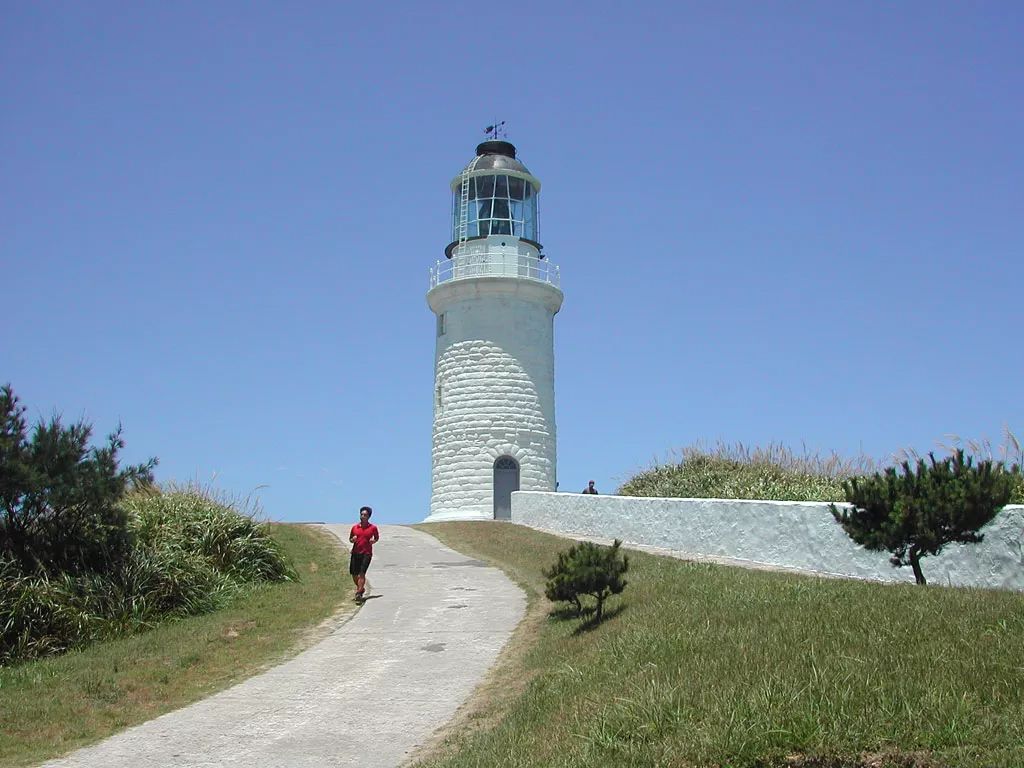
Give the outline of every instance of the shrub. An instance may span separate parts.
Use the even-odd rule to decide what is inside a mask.
[[[549,600],[571,602],[579,616],[582,612],[581,595],[593,597],[595,601],[594,622],[600,622],[603,615],[603,602],[612,594],[621,594],[627,583],[623,576],[628,569],[628,558],[620,553],[621,540],[616,539],[611,547],[602,546],[589,542],[582,542],[559,554],[556,564],[543,572],[546,579],[545,594]]]
[[[892,554],[891,561],[894,566],[912,565],[917,584],[926,584],[920,563],[921,557],[939,554],[948,542],[973,543],[983,541],[979,529],[992,520],[1009,500],[1020,479],[1020,468],[1016,465],[1007,470],[1001,462],[982,460],[975,467],[972,457],[965,457],[963,449],[957,449],[952,456],[939,461],[929,453],[930,463],[918,458],[916,468],[912,469],[909,461],[902,461],[901,471],[891,467],[870,477],[855,478],[843,483],[845,496],[852,509],[839,510],[834,504],[830,505],[831,513],[853,540],[871,550],[887,550]]]
[[[58,417],[36,425],[29,437],[23,408],[9,384],[0,388],[0,556],[17,565],[21,573],[102,572],[115,570],[130,553],[131,543],[125,511],[116,505],[128,487],[151,482],[156,460],[118,470],[117,453],[124,445],[119,429],[109,436],[106,447],[88,449],[91,427],[83,422],[65,428]]]
[[[44,576],[25,576],[14,562],[0,559],[0,667],[15,660],[59,653],[75,648],[90,619],[71,604],[70,595],[65,579],[52,581]]]
[[[260,582],[289,580],[297,577],[264,525],[194,489],[163,494],[153,489],[130,494],[120,505],[133,547],[114,571],[100,574],[92,572],[23,574],[17,564],[0,556],[0,666],[35,657],[61,653],[106,638],[143,631],[164,620],[208,612],[224,606],[242,590]]]

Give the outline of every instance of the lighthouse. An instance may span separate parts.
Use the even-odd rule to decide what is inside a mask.
[[[477,145],[476,155],[452,181],[451,242],[431,272],[427,301],[436,318],[436,340],[432,448],[432,491],[428,521],[511,519],[511,492],[518,490],[554,491],[556,487],[556,447],[553,326],[564,297],[559,286],[559,270],[543,255],[538,232],[539,181],[517,157],[515,146],[496,137]]]

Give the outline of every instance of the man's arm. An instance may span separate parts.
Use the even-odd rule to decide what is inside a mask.
[[[372,539],[372,543],[377,543],[379,540],[379,530],[375,525]]]

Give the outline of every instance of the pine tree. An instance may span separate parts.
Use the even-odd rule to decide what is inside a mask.
[[[30,438],[23,409],[9,384],[0,388],[0,557],[16,564],[23,573],[54,572],[108,571],[120,564],[131,547],[126,514],[117,504],[129,485],[151,483],[156,460],[118,470],[117,453],[124,446],[120,427],[108,437],[106,447],[88,448],[92,428],[83,421],[64,428],[58,416],[35,425]]]
[[[611,594],[621,594],[627,583],[623,576],[628,569],[628,558],[620,553],[621,540],[616,539],[611,547],[598,545],[591,542],[582,542],[559,554],[557,562],[543,573],[546,579],[545,595],[549,600],[571,602],[575,607],[577,615],[582,613],[581,594],[593,597],[595,601],[594,622],[601,622],[603,615],[603,603]]]
[[[975,466],[971,457],[966,457],[959,448],[954,455],[939,461],[929,453],[930,464],[921,458],[914,469],[906,460],[897,468],[889,468],[870,477],[854,478],[843,483],[846,500],[853,507],[840,510],[833,504],[829,506],[834,517],[853,540],[869,549],[890,551],[893,566],[911,565],[917,584],[927,584],[919,561],[926,556],[939,554],[947,543],[976,543],[984,540],[979,530],[994,518],[1008,502],[1014,485],[1019,479],[1020,467],[1015,465],[1007,470],[1001,462],[982,460]]]

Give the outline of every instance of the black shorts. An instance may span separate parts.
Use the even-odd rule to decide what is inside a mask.
[[[372,554],[366,554],[352,553],[350,559],[350,575],[365,575],[372,559]]]

